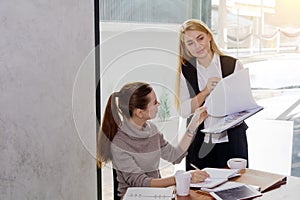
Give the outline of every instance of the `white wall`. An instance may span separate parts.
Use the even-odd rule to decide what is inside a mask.
[[[63,0],[42,1],[32,0],[25,1],[19,0],[12,0],[8,1],[0,1],[0,126],[0,199],[96,199],[96,169],[94,156],[95,148],[94,79],[94,65],[93,46],[94,40],[93,1]]]

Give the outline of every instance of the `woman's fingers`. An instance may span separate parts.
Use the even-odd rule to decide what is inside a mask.
[[[209,78],[207,84],[207,86],[209,90],[210,93],[216,86],[221,79],[217,77],[211,77],[213,78]]]
[[[191,182],[194,183],[202,182],[209,177],[209,173],[208,175],[207,172],[200,170],[194,170],[191,172],[192,176]]]
[[[201,121],[205,119],[208,115],[208,114],[205,107],[200,107],[195,110],[195,114],[199,116],[199,120]]]

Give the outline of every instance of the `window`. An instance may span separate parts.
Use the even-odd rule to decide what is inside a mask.
[[[200,14],[200,1],[196,0],[133,0],[101,0],[100,3],[100,21],[126,22],[151,23],[181,23],[185,20],[189,18],[199,18]]]
[[[298,11],[293,13],[295,20],[284,21],[284,9],[289,10],[294,7],[297,2],[289,0],[284,1],[274,0],[228,0],[224,1],[214,0],[201,1],[197,0],[100,0],[101,52],[101,99],[103,112],[108,95],[119,88],[124,83],[130,81],[145,81],[154,83],[158,98],[164,92],[169,92],[170,100],[174,94],[175,71],[177,66],[178,30],[180,24],[187,19],[192,18],[202,19],[212,30],[219,45],[224,52],[240,59],[250,71],[251,84],[253,84],[253,93],[257,99],[268,106],[280,104],[286,96],[291,97],[299,97],[299,83],[296,76],[300,73],[298,65],[286,64],[290,61],[299,60],[294,63],[299,63],[300,24]],[[300,164],[299,110],[299,106],[294,106],[294,110],[289,113],[286,119],[294,121],[294,135],[293,164],[292,175],[300,176]],[[276,88],[270,87],[266,81],[276,81]],[[297,101],[292,101],[287,108]],[[275,94],[280,98],[273,98]],[[173,105],[172,100],[170,104],[172,109]],[[291,76],[295,79],[286,78]],[[260,63],[256,61],[266,61]],[[177,114],[173,111],[173,116]]]

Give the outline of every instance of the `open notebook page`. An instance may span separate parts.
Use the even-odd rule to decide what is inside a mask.
[[[228,181],[228,177],[229,178],[237,176],[240,170],[238,169],[228,169],[210,168],[204,168],[203,170],[207,172],[207,173],[211,176],[204,181],[199,183],[192,183],[191,182],[190,187],[194,189],[208,188],[212,188],[224,183]]]

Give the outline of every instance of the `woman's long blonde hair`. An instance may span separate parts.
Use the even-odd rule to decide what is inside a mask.
[[[180,95],[180,79],[181,69],[182,65],[186,65],[186,62],[193,58],[193,57],[188,50],[185,44],[184,40],[184,36],[187,30],[188,31],[199,31],[203,32],[207,34],[211,37],[210,45],[212,52],[216,53],[220,55],[224,55],[220,50],[217,45],[214,39],[213,35],[211,31],[207,26],[206,24],[199,20],[195,19],[189,19],[182,24],[179,31],[179,47],[178,52],[179,50],[178,57],[178,62],[177,75],[175,89],[176,94],[175,97],[175,106],[177,110],[178,111],[179,111],[180,105],[179,99]]]

